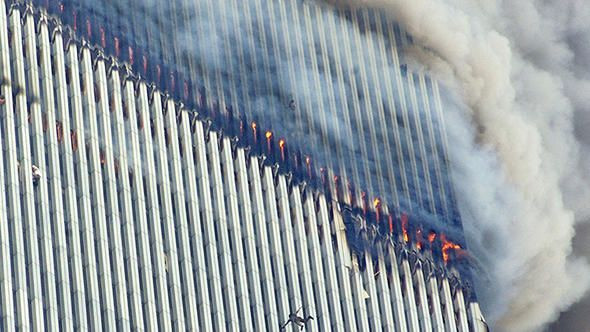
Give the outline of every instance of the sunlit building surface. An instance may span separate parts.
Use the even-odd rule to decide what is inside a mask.
[[[99,1],[61,2],[36,1],[34,6],[0,0],[0,189],[0,322],[2,330],[225,330],[276,331],[290,319],[314,317],[303,324],[306,331],[483,331],[487,330],[469,279],[460,223],[449,180],[439,88],[437,83],[399,63],[396,44],[411,41],[386,19],[368,11],[333,13],[311,25],[332,8],[301,1],[245,1],[244,15],[302,20],[309,30],[267,32],[275,47],[294,34],[306,34],[319,49],[297,46],[301,53],[276,62],[276,67],[291,69],[278,73],[247,51],[240,56],[245,67],[260,66],[261,79],[245,84],[251,78],[245,68],[236,68],[236,77],[224,75],[214,63],[211,70],[181,46],[171,27],[146,23],[137,17],[116,15]],[[345,32],[344,19],[357,29],[345,29],[350,47],[341,46],[331,68],[323,47],[338,48],[318,31]],[[305,71],[318,86],[306,86],[302,96],[271,90],[295,77]],[[177,9],[179,24],[191,17],[186,9],[215,11],[213,2],[202,0],[193,5],[187,0]],[[320,74],[333,69],[334,88],[358,84],[353,91],[332,91]],[[364,29],[381,31],[371,45],[362,45]],[[342,69],[360,56],[367,58],[353,75]],[[436,223],[454,226],[455,231],[444,235]],[[343,127],[328,127],[333,118],[344,118]],[[388,79],[379,64],[396,70]],[[277,115],[265,116],[260,106],[276,110]],[[352,158],[366,158],[374,163],[346,162]],[[299,129],[291,131],[279,121],[291,122]],[[161,15],[166,15],[160,1],[155,2]],[[299,329],[295,321],[285,329]],[[171,33],[168,40],[158,29]],[[220,6],[239,2],[223,0]]]

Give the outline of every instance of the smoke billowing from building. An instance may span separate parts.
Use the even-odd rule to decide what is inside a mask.
[[[558,313],[582,297],[590,281],[587,264],[571,254],[576,222],[590,218],[588,177],[580,171],[590,169],[589,148],[590,138],[583,128],[589,124],[587,87],[590,35],[584,18],[590,7],[579,1],[552,1],[519,3],[417,0],[329,0],[326,2],[376,8],[386,11],[412,38],[401,37],[396,47],[405,48],[403,61],[425,69],[448,85],[443,102],[454,178],[470,248],[483,271],[479,291],[497,328],[505,330],[533,330],[556,318]],[[171,21],[178,12],[193,18],[192,24],[178,27],[176,44],[161,40],[162,49],[169,45],[184,45],[177,52],[180,58],[193,58],[207,90],[216,96],[220,105],[232,105],[281,135],[289,135],[288,141],[311,147],[317,165],[338,161],[331,165],[373,192],[387,193],[392,186],[404,187],[400,192],[415,193],[425,186],[419,183],[394,183],[399,174],[388,175],[381,167],[394,161],[401,172],[414,172],[418,181],[430,181],[411,169],[410,160],[417,160],[430,167],[429,155],[406,149],[401,157],[384,151],[374,151],[362,143],[384,139],[404,146],[415,140],[411,119],[400,119],[399,135],[384,130],[390,137],[375,137],[366,129],[379,124],[378,114],[395,118],[395,110],[404,109],[403,97],[394,101],[375,94],[375,87],[393,85],[388,79],[400,71],[400,63],[392,63],[375,48],[391,49],[393,45],[378,45],[372,37],[383,32],[369,13],[365,22],[353,21],[342,12],[319,10],[304,1],[290,1],[281,6],[269,2],[261,9],[259,1],[220,0],[216,6],[207,6],[207,1],[146,1],[140,10],[154,29],[169,29],[178,25]],[[429,204],[419,195],[406,197],[384,197],[406,208],[417,207],[428,216],[445,215],[434,209],[425,209]],[[122,11],[138,4],[118,1],[102,5],[96,15],[120,17]],[[353,45],[344,74],[330,66],[342,59],[340,44]],[[336,110],[356,108],[363,116],[349,119]],[[367,62],[379,63],[382,69],[378,74],[363,72]],[[242,11],[264,13],[268,16],[241,15]],[[385,174],[382,179],[371,182],[371,174]],[[424,116],[418,108],[407,113]],[[165,6],[171,15],[158,15]],[[439,179],[440,186],[450,188],[444,179]],[[324,119],[316,109],[327,109]]]
[[[489,316],[500,330],[519,331],[534,330],[557,318],[558,314],[580,299],[588,289],[589,273],[587,263],[572,253],[572,242],[577,222],[588,221],[589,183],[588,179],[590,142],[586,128],[589,123],[588,100],[589,74],[588,69],[590,29],[586,19],[590,6],[582,1],[473,2],[469,1],[394,1],[370,0],[347,3],[384,9],[414,37],[415,43],[407,52],[411,58],[450,84],[464,107],[457,107],[446,115],[451,151],[451,158],[469,244],[483,262],[487,280],[482,280],[480,293],[488,305]]]

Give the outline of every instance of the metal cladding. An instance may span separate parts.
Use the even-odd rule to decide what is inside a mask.
[[[6,0],[0,0],[0,149],[0,315],[0,330],[122,330],[275,331],[288,320],[303,322],[307,331],[379,330],[396,331],[486,331],[477,300],[454,263],[442,264],[444,256],[452,261],[460,246],[443,235],[411,222],[413,216],[389,207],[383,199],[372,197],[326,167],[316,167],[316,161],[293,144],[286,133],[274,131],[225,106],[205,115],[187,109],[174,94],[170,95],[135,74],[149,67],[139,51],[128,52],[130,68],[78,37],[98,38],[100,46],[109,46],[108,29],[100,29],[81,14],[68,17],[69,28],[27,4],[10,6]],[[219,126],[214,116],[236,119],[234,128]],[[114,53],[124,54],[127,41],[123,38],[113,41]],[[180,90],[181,80],[170,78],[166,90]],[[199,103],[214,105],[201,93]]]

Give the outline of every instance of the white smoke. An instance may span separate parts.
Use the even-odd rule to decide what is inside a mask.
[[[588,218],[589,184],[588,135],[579,124],[589,122],[587,89],[589,76],[590,32],[588,18],[590,3],[581,1],[550,1],[376,0],[344,1],[348,4],[385,9],[414,39],[415,45],[405,53],[452,86],[467,108],[446,109],[452,162],[466,229],[472,250],[485,264],[487,280],[480,280],[480,294],[496,330],[525,331],[537,330],[558,317],[559,313],[582,297],[590,284],[590,272],[586,262],[572,256],[572,241],[576,221]]]

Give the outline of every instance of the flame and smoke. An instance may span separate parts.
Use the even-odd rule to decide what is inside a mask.
[[[588,288],[590,277],[587,262],[576,258],[571,245],[577,223],[588,220],[590,215],[589,204],[590,135],[586,129],[590,121],[587,92],[590,85],[590,24],[587,19],[590,9],[589,2],[572,0],[524,1],[483,1],[477,2],[457,0],[352,0],[331,2],[386,10],[413,38],[414,44],[405,50],[406,61],[424,68],[446,82],[455,98],[447,100],[445,108],[450,145],[449,151],[468,241],[486,270],[479,283],[479,293],[489,317],[499,331],[533,331],[555,319],[561,311],[580,299]],[[578,322],[588,322],[586,317],[577,317]]]
[[[450,258],[450,251],[453,250],[458,251],[456,250],[461,250],[461,246],[448,240],[444,234],[441,234],[440,238],[442,243],[442,248],[441,248],[443,259],[445,263],[449,263],[448,262]]]
[[[588,88],[590,61],[590,4],[579,0],[514,1],[421,0],[325,0],[332,3],[370,7],[385,11],[412,36],[413,43],[403,51],[409,66],[403,65],[404,72],[420,66],[445,82],[448,90],[443,96],[449,155],[470,250],[484,268],[478,291],[487,315],[497,330],[524,331],[539,329],[583,295],[590,281],[587,265],[572,255],[572,241],[578,221],[589,219],[590,134],[585,130],[590,124]],[[339,149],[343,151],[345,168],[337,173],[353,178],[360,189],[378,171],[389,151],[373,152],[364,143],[371,139],[363,128],[375,111],[369,108],[359,110],[366,118],[356,119],[355,132],[347,132],[342,128],[351,128],[339,111],[351,107],[347,100],[355,98],[359,105],[369,99],[376,105],[392,103],[370,94],[375,87],[385,84],[397,73],[372,45],[378,32],[366,30],[359,34],[355,24],[332,11],[305,10],[306,15],[284,12],[284,7],[261,0],[242,0],[239,5],[251,11],[264,6],[267,17],[255,19],[235,9],[236,0],[217,0],[214,6],[207,6],[205,0],[187,2],[172,0],[174,7],[196,14],[192,24],[176,35],[184,53],[193,55],[206,77],[222,76],[226,82],[237,82],[243,99],[233,100],[233,104],[242,104],[251,118],[265,119],[264,125],[313,150],[314,164],[323,165]],[[105,16],[122,17],[124,8],[138,6],[131,1],[100,1]],[[161,7],[161,1],[145,0],[143,11],[154,26],[174,26],[151,8]],[[348,43],[345,48],[353,53],[343,75],[331,72],[333,59],[342,59],[335,46]],[[370,78],[359,69],[369,61],[365,50],[384,64],[381,72]],[[311,54],[320,53],[330,62],[309,65]],[[317,1],[290,1],[290,9],[311,6]],[[421,184],[403,183],[406,192],[416,193]],[[405,204],[423,205],[419,197],[410,196]],[[243,36],[266,33],[265,37],[249,41]],[[312,177],[311,158],[305,157],[308,176]],[[239,71],[244,61],[253,70]],[[322,34],[321,28],[344,33]],[[379,186],[380,179],[372,179],[369,186]],[[234,95],[229,88],[223,93],[227,99]],[[157,70],[158,82],[161,72],[160,65],[150,65]],[[73,12],[73,26],[77,29],[77,15]],[[384,203],[394,201],[383,192]],[[308,26],[314,29],[313,33],[305,35]],[[366,83],[366,91],[359,88],[360,82]],[[281,107],[292,111],[273,112]],[[301,113],[298,120],[293,109]],[[321,52],[316,45],[326,46]],[[221,16],[226,24],[218,24]]]
[[[405,243],[408,243],[410,240],[408,232],[408,217],[406,214],[402,214],[401,217],[401,222],[402,236]]]
[[[286,139],[282,138],[280,139],[279,140],[279,145],[281,156],[281,160],[284,161],[285,161],[285,140]]]
[[[381,218],[381,202],[380,198],[376,198],[373,200],[373,204],[376,212],[376,220],[379,222]]]

